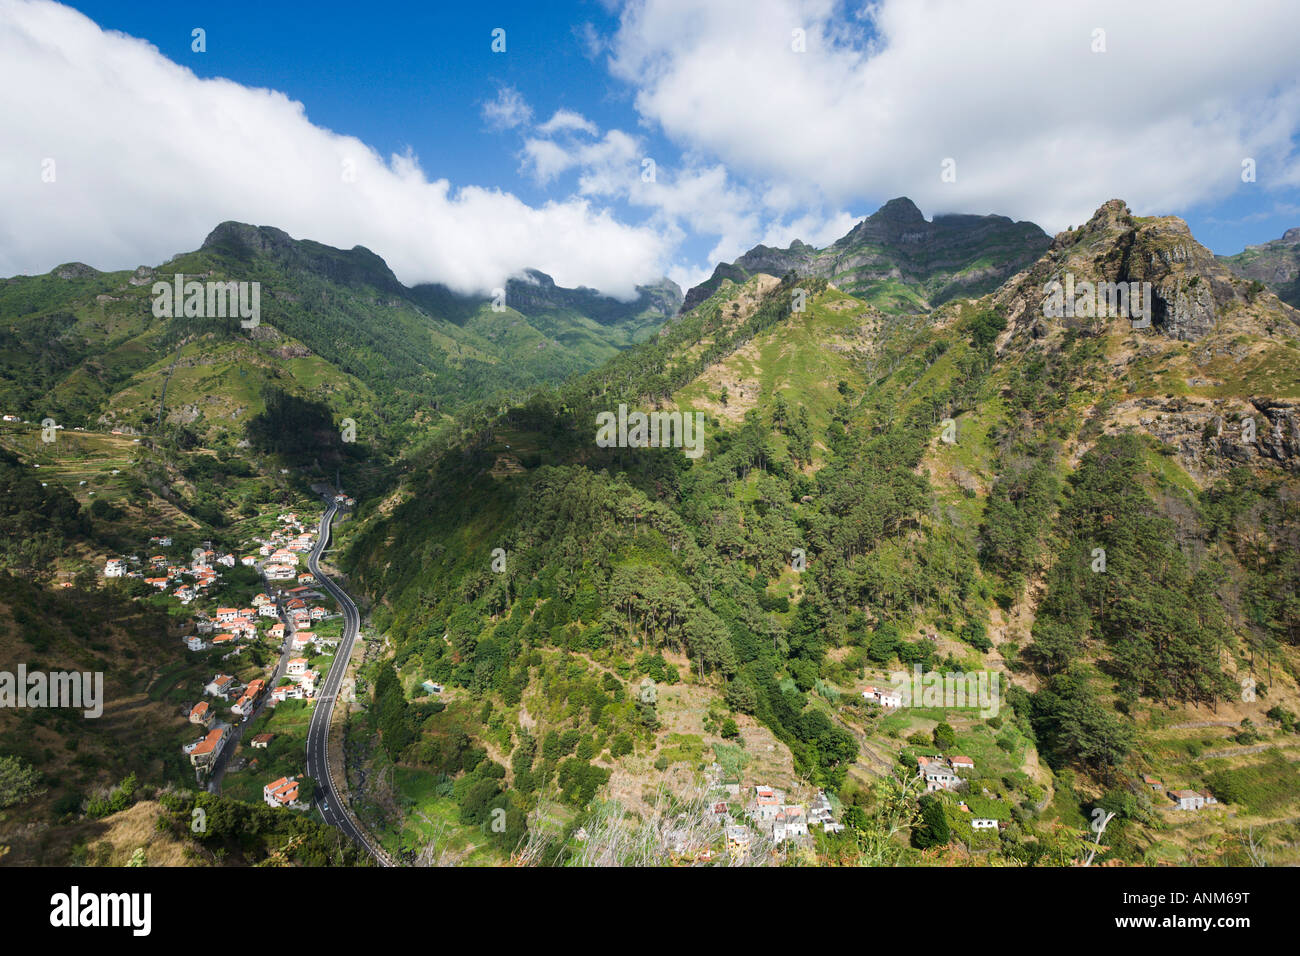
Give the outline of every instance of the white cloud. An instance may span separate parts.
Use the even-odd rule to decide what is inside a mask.
[[[1240,187],[1241,159],[1253,156],[1259,162],[1259,188],[1288,184],[1300,170],[1290,141],[1300,127],[1300,79],[1295,68],[1295,37],[1300,34],[1300,5],[1282,0],[1210,4],[1176,0],[1103,0],[1085,5],[1019,0],[975,4],[956,0],[884,0],[857,8],[849,18],[834,0],[635,0],[624,7],[611,58],[611,70],[634,87],[638,112],[683,147],[715,158],[786,208],[909,195],[927,212],[1000,212],[1054,229],[1081,222],[1106,198],[1124,197],[1140,212],[1166,212],[1227,195]],[[956,160],[957,182],[941,182],[941,162]],[[806,53],[792,51],[792,30],[806,32]],[[1105,30],[1105,52],[1092,53],[1096,28]]]
[[[596,125],[577,112],[566,109],[558,109],[548,121],[536,127],[538,133],[548,136],[561,132],[581,132],[591,135],[596,135],[598,131]]]
[[[41,272],[72,258],[109,270],[158,263],[180,251],[195,248],[215,224],[229,219],[281,227],[291,234],[347,248],[361,243],[385,258],[403,282],[442,281],[462,291],[487,291],[524,266],[540,268],[565,285],[585,284],[629,296],[634,285],[660,275],[671,256],[671,242],[651,226],[629,227],[583,196],[532,207],[509,193],[428,178],[411,155],[386,160],[360,141],[311,124],[302,105],[277,92],[195,77],[143,41],[103,30],[81,14],[53,3],[0,0],[0,116],[4,116],[0,174],[0,275]],[[54,159],[55,182],[42,182],[42,161]]]
[[[496,98],[483,104],[482,113],[484,119],[493,130],[504,130],[519,127],[529,122],[532,117],[532,110],[518,90],[508,86],[504,86],[499,89]]]

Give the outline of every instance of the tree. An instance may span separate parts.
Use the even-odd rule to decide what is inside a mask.
[[[40,776],[34,768],[26,764],[15,755],[0,756],[0,808],[4,808],[43,794],[45,790],[36,786]]]
[[[757,693],[751,683],[745,677],[738,676],[728,683],[724,696],[727,704],[733,711],[751,715],[755,713],[758,703]]]
[[[912,837],[913,845],[921,849],[946,845],[951,839],[950,829],[942,801],[938,798],[931,795],[922,798],[920,802],[921,816],[920,823],[913,828]]]
[[[933,729],[933,742],[935,747],[945,751],[951,749],[955,743],[955,732],[953,727],[945,722],[941,722]]]

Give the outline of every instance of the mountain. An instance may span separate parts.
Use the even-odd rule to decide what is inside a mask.
[[[894,201],[830,248],[752,249],[647,338],[676,297],[673,286],[646,287],[628,304],[526,272],[507,286],[504,315],[432,285],[405,290],[370,252],[334,250],[252,227],[223,227],[207,248],[174,260],[190,272],[264,280],[264,327],[214,330],[194,320],[141,320],[153,273],[104,275],[77,264],[0,288],[0,305],[18,313],[5,344],[14,365],[40,314],[65,329],[42,366],[54,399],[120,411],[162,355],[180,354],[170,378],[207,427],[133,437],[70,429],[48,444],[19,423],[0,426],[0,473],[11,494],[0,561],[29,582],[0,581],[0,635],[71,653],[65,633],[29,625],[90,610],[120,623],[103,650],[120,691],[158,704],[182,693],[176,655],[151,654],[164,622],[75,588],[43,603],[31,581],[86,578],[114,543],[175,528],[181,551],[210,536],[232,547],[281,510],[311,507],[309,495],[270,463],[313,477],[383,461],[383,480],[344,479],[359,503],[334,535],[334,558],[372,636],[345,731],[348,786],[369,830],[398,858],[567,864],[703,862],[723,850],[710,810],[731,786],[773,785],[806,806],[825,791],[846,831],[789,853],[802,863],[1060,865],[1085,860],[1096,810],[1112,813],[1097,861],[1127,864],[1300,864],[1289,820],[1300,814],[1300,424],[1300,314],[1258,281],[1236,275],[1174,217],[1140,217],[1113,199],[1020,262],[997,217],[941,217],[927,224],[907,201]],[[338,444],[334,417],[360,406],[359,436],[429,399],[454,371],[519,363],[533,336],[571,336],[570,357],[617,334],[641,339],[562,381],[461,405],[407,442]],[[25,820],[78,816],[82,791],[100,793],[129,770],[162,784],[165,770],[115,753],[111,735],[94,741],[98,760],[23,809]],[[227,426],[204,395],[230,396],[241,369],[273,386]],[[949,674],[950,694],[888,707],[869,690]],[[925,792],[917,767],[960,756],[965,790]],[[607,417],[634,438],[638,413],[674,424],[661,442],[610,439]],[[4,741],[31,767],[41,763],[43,740],[10,723]],[[1195,814],[1174,810],[1167,790],[1208,790],[1219,803]],[[891,247],[887,274],[831,267]],[[1008,274],[981,294],[975,273],[995,260]],[[341,849],[315,833],[308,858],[335,857]],[[131,735],[137,711],[124,708],[117,729]],[[756,833],[754,860],[769,860],[767,836]],[[127,654],[135,632],[149,664]],[[955,698],[956,682],[984,699]]]
[[[792,271],[798,275],[824,277],[843,290],[864,295],[870,302],[888,310],[923,311],[956,297],[984,295],[1039,256],[1047,247],[1051,238],[1031,222],[1015,222],[1003,216],[945,215],[927,221],[911,199],[894,198],[823,251],[797,240],[784,250],[758,245],[731,264],[720,263],[710,279],[687,292],[683,308],[689,310],[715,292],[724,278],[738,283],[759,272],[780,277]]]
[[[405,288],[380,257],[360,246],[347,251],[291,237],[279,229],[229,222],[217,226],[199,248],[156,267],[104,274],[79,262],[60,266],[47,275],[0,280],[0,406],[34,420],[50,415],[67,424],[102,424],[146,431],[161,413],[168,424],[239,442],[244,424],[265,410],[268,388],[324,403],[338,415],[368,422],[371,430],[424,420],[472,401],[558,382],[592,366],[646,335],[676,310],[678,290],[667,280],[626,304],[587,289],[565,290],[537,271],[509,283],[503,311],[494,310],[490,299],[459,295],[439,287]],[[234,319],[154,318],[151,287],[179,273],[198,280],[261,283],[261,323],[246,330]]]
[[[1235,255],[1219,257],[1220,261],[1237,276],[1258,281],[1276,293],[1279,298],[1293,306],[1300,307],[1300,227],[1288,229],[1281,238],[1250,247]]]
[[[1300,654],[1300,312],[1226,270],[1175,217],[1136,217],[1113,199],[1081,227],[1058,234],[995,289],[912,314],[881,307],[879,286],[852,292],[820,275],[787,276],[789,259],[758,250],[654,337],[585,374],[425,453],[393,495],[363,506],[343,541],[345,565],[394,651],[383,702],[362,725],[368,779],[395,763],[404,775],[385,801],[427,815],[443,807],[428,795],[441,775],[466,774],[460,819],[480,823],[493,805],[541,824],[563,810],[591,832],[661,812],[651,795],[694,786],[701,765],[719,782],[767,783],[809,799],[809,785],[834,791],[857,838],[815,852],[875,865],[973,859],[945,846],[938,820],[989,863],[1071,861],[1094,808],[1115,812],[1099,859],[1120,862],[1242,863],[1257,853],[1278,864],[1297,860],[1281,820],[1300,811],[1295,764]],[[913,669],[999,678],[1002,694],[984,712],[939,698],[931,707],[882,712],[861,693]],[[628,410],[702,415],[703,455],[675,447],[614,447],[597,440],[599,415],[618,413]],[[972,831],[954,796],[908,794],[919,759],[971,755],[970,808],[1009,825],[990,835]],[[1066,279],[1079,294],[1122,281],[1150,291],[1150,324],[1107,308],[1054,313],[1047,289]],[[1142,776],[1213,792],[1233,813],[1209,812],[1222,837],[1212,850]],[[568,829],[537,832],[547,860],[588,859],[593,851]],[[913,847],[879,840],[881,799],[904,809]],[[428,679],[446,687],[447,710],[432,713],[399,691]],[[914,220],[898,205],[858,235]],[[618,802],[611,819],[587,806],[598,792]],[[411,836],[400,810],[377,824]],[[815,260],[823,254],[799,245],[779,253]]]

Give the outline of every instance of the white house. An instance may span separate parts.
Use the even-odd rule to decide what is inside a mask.
[[[124,576],[127,570],[125,562],[120,559],[109,559],[106,564],[104,570],[104,576],[107,578],[119,578]]]
[[[294,777],[282,777],[264,787],[264,800],[271,807],[294,806],[298,803],[299,786]]]
[[[1176,801],[1180,810],[1198,811],[1208,805],[1217,803],[1216,799],[1207,791],[1204,792],[1184,789],[1180,790],[1169,791],[1170,796]]]
[[[235,682],[233,676],[220,674],[215,676],[213,680],[206,685],[204,689],[204,694],[212,696],[227,699],[229,694],[234,686]]]
[[[780,843],[790,839],[808,836],[808,827],[806,814],[802,806],[793,805],[782,807],[773,821],[772,837],[774,843]]]
[[[897,708],[902,706],[901,692],[892,689],[869,686],[861,692],[864,699],[875,702],[883,708],[890,709]]]
[[[997,819],[987,818],[972,818],[970,821],[971,828],[976,830],[989,829],[997,829],[998,823]]]

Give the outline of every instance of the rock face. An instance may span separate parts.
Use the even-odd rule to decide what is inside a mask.
[[[1185,222],[1177,217],[1134,217],[1122,200],[1111,200],[1103,204],[1085,225],[1056,235],[1046,255],[1032,266],[1022,279],[999,291],[996,300],[1029,335],[1042,338],[1044,321],[1099,332],[1115,315],[1044,318],[1045,287],[1049,282],[1094,283],[1151,283],[1151,326],[1158,334],[1184,341],[1196,341],[1216,329],[1225,313],[1251,304],[1254,294],[1231,275],[1212,253],[1193,238]]]
[[[1049,246],[1051,239],[1036,225],[999,216],[945,215],[927,221],[919,208],[908,198],[893,199],[823,251],[797,240],[787,250],[758,245],[732,263],[720,263],[710,279],[687,292],[682,308],[688,310],[711,296],[725,278],[740,283],[759,272],[780,277],[788,273],[823,277],[849,292],[870,292],[874,283],[889,279],[909,289],[917,309],[932,307],[959,295],[975,296],[987,293],[1037,259]]]
[[[219,224],[206,238],[201,249],[219,253],[236,260],[251,260],[259,256],[267,256],[289,272],[300,271],[315,275],[337,284],[352,287],[367,286],[401,296],[407,292],[381,257],[361,246],[343,250],[309,240],[295,240],[281,229],[229,221]]]
[[[1300,309],[1300,227],[1288,229],[1281,238],[1250,247],[1236,255],[1219,257],[1220,261],[1236,275],[1260,282],[1273,291],[1283,301]]]
[[[627,318],[648,313],[666,319],[675,315],[682,302],[681,289],[672,280],[664,278],[655,283],[636,287],[639,296],[630,302],[623,302],[586,287],[571,289],[556,285],[552,277],[538,270],[527,269],[522,277],[509,279],[506,286],[506,303],[526,316],[566,309],[576,310],[602,323],[612,323]]]
[[[266,255],[287,269],[307,272],[341,285],[354,287],[367,286],[390,294],[396,299],[408,299],[421,307],[454,321],[461,321],[482,305],[484,297],[461,295],[440,284],[422,284],[407,288],[399,281],[382,258],[361,245],[346,251],[309,240],[296,240],[280,229],[229,221],[219,224],[206,238],[202,248],[239,260],[248,260]],[[681,289],[668,278],[637,288],[638,298],[626,303],[589,288],[570,289],[556,285],[550,275],[528,268],[518,277],[508,280],[506,287],[508,305],[527,315],[572,309],[606,324],[645,314],[666,319],[676,314],[682,299]]]

